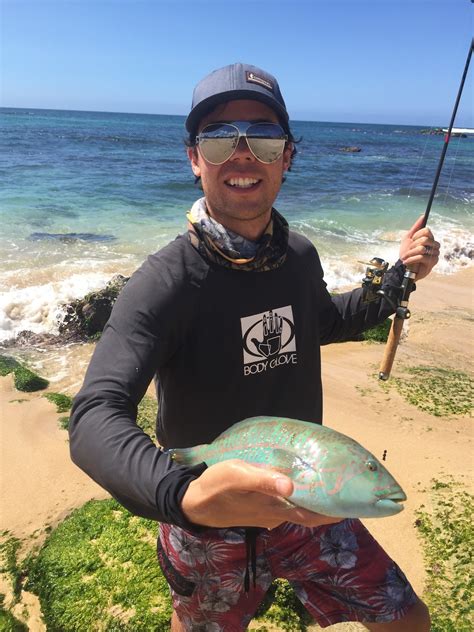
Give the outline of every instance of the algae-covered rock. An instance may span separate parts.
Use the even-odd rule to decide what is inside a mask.
[[[49,384],[48,380],[42,378],[26,367],[20,365],[14,371],[14,384],[16,389],[25,392],[32,392],[45,389]]]
[[[10,356],[0,355],[0,375],[5,376],[11,373],[14,373],[14,384],[16,389],[25,392],[32,392],[48,388],[49,382],[18,362],[17,360]]]
[[[12,357],[4,355],[0,355],[0,376],[5,376],[13,372],[17,368],[21,366],[19,362]]]

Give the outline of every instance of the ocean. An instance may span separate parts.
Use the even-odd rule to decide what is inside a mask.
[[[186,230],[185,214],[195,200],[203,194],[195,183],[184,149],[184,116],[174,116],[1,108],[0,160],[2,229],[0,236],[0,341],[10,339],[23,330],[55,333],[63,304],[105,284],[117,272],[128,276],[148,256]],[[401,234],[424,212],[442,148],[443,136],[422,133],[422,128],[413,126],[293,121],[293,134],[301,139],[292,170],[288,175],[275,204],[293,229],[306,235],[318,247],[330,290],[359,284],[365,273],[364,263],[376,255],[395,263]],[[472,263],[474,222],[472,212],[474,197],[474,138],[452,138],[430,217],[430,226],[443,247],[438,272],[448,275]],[[345,146],[360,146],[358,154],[340,151]]]

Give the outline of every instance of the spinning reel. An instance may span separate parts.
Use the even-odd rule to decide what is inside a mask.
[[[403,296],[403,284],[400,288],[401,292],[397,298],[397,302],[386,292],[382,288],[384,277],[389,265],[389,263],[378,257],[374,257],[368,262],[360,262],[367,266],[365,276],[362,281],[363,297],[363,302],[370,303],[376,301],[381,297],[385,298],[392,307],[397,317],[401,319],[408,319],[410,316],[410,312],[407,306],[407,301],[400,300],[400,295]]]

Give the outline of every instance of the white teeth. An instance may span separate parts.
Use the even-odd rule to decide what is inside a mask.
[[[232,178],[227,181],[228,184],[232,186],[236,186],[242,188],[248,188],[257,183],[258,181],[257,179],[249,178],[242,178],[238,177],[240,178]]]

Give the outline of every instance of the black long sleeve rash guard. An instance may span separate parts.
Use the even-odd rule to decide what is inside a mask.
[[[252,272],[230,269],[206,261],[183,235],[149,258],[131,278],[121,293],[91,360],[83,386],[75,399],[70,421],[70,448],[73,461],[129,510],[138,515],[191,528],[180,508],[181,500],[190,482],[202,473],[206,466],[185,467],[175,464],[163,450],[172,447],[185,447],[208,442],[237,421],[257,415],[281,416],[322,423],[322,401],[320,345],[346,340],[384,320],[393,311],[385,299],[369,304],[363,302],[361,289],[331,297],[323,279],[323,272],[316,249],[306,238],[290,231],[287,258],[278,269]],[[157,435],[162,448],[158,448],[136,424],[137,407],[153,377],[156,381],[158,401]],[[385,276],[384,290],[389,291],[400,286],[405,268],[399,261]]]

